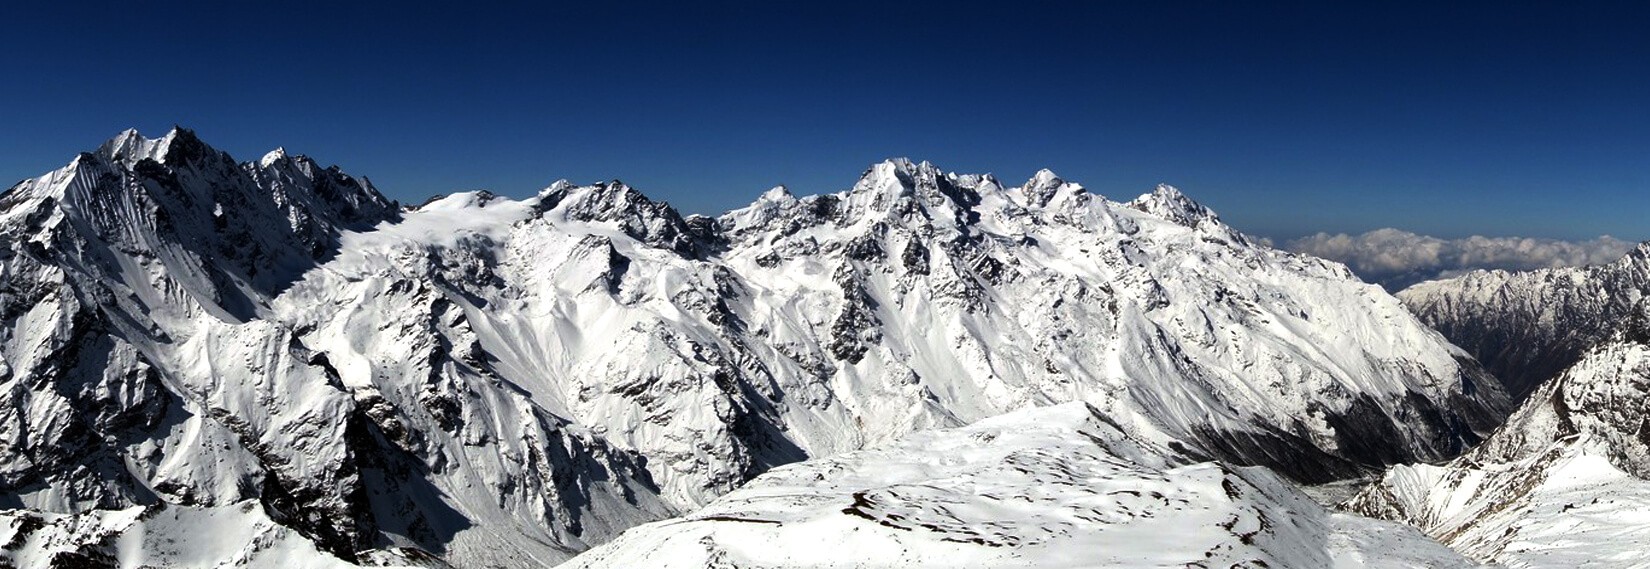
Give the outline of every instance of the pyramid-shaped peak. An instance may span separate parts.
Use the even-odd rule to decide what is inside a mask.
[[[1037,171],[1027,184],[1034,186],[1047,187],[1057,186],[1066,182],[1061,177],[1048,168],[1044,168]]]
[[[1172,199],[1190,201],[1178,188],[1166,183],[1158,183],[1151,195],[1159,196],[1168,199]]]
[[[795,198],[785,185],[777,185],[763,193],[758,200],[771,202],[776,201],[783,201]]]
[[[1081,187],[1067,182],[1050,169],[1045,168],[1037,171],[1026,183],[1021,189],[1030,204],[1037,206],[1046,206],[1059,194],[1062,189],[1068,187],[1079,188]]]
[[[261,167],[267,168],[277,162],[288,159],[289,155],[284,147],[277,147],[277,148],[265,154],[258,162]]]
[[[1188,227],[1197,227],[1205,221],[1222,226],[1219,217],[1214,211],[1188,197],[1175,187],[1165,183],[1159,183],[1151,193],[1144,194],[1125,205],[1156,216],[1171,222]]]

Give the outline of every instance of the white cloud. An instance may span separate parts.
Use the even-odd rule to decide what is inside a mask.
[[[1625,254],[1635,244],[1608,236],[1582,241],[1511,237],[1472,237],[1448,240],[1387,228],[1356,235],[1322,233],[1285,242],[1283,249],[1342,262],[1367,281],[1377,283],[1395,291],[1416,282],[1452,276],[1474,269],[1530,270],[1542,268],[1610,263]]]

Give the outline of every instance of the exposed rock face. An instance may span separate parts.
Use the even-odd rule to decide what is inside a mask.
[[[1614,263],[1590,267],[1547,269],[1523,272],[1477,271],[1457,278],[1418,284],[1397,294],[1420,318],[1478,358],[1501,382],[1518,401],[1579,360],[1583,353],[1620,331],[1634,305],[1650,294],[1650,244],[1645,242]]]
[[[1392,463],[1448,459],[1500,424],[1509,403],[1494,381],[1377,287],[1361,284],[1339,265],[1258,246],[1168,186],[1128,203],[1111,202],[1044,171],[1020,188],[900,160],[876,164],[850,191],[798,199],[779,189],[719,218],[685,217],[617,182],[585,186],[560,183],[520,202],[482,193],[454,194],[403,212],[361,180],[280,151],[241,165],[181,129],[154,141],[130,133],[0,197],[0,503],[54,523],[113,530],[29,545],[30,555],[120,555],[110,537],[189,524],[130,524],[122,512],[163,511],[179,520],[231,518],[253,529],[279,525],[285,540],[352,563],[439,559],[459,565],[545,565],[607,540],[626,528],[708,503],[774,467],[1035,406],[1082,401],[1132,436],[1187,457],[1269,467],[1306,482],[1342,478]],[[254,542],[234,554],[262,559]]]

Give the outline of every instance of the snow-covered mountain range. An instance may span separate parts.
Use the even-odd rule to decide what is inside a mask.
[[[1520,400],[1579,360],[1585,352],[1619,332],[1636,303],[1650,295],[1650,241],[1637,246],[1614,263],[1583,267],[1545,269],[1522,272],[1475,271],[1456,278],[1420,283],[1397,294],[1420,318],[1471,353],[1498,377],[1514,397]]]
[[[281,151],[241,164],[181,128],[154,140],[129,131],[57,171],[12,187],[0,204],[0,502],[4,557],[17,566],[43,566],[55,558],[128,564],[286,564],[297,558],[368,564],[537,566],[562,561],[640,524],[701,508],[778,466],[889,444],[920,430],[957,428],[1009,412],[1076,402],[1087,416],[1067,430],[1106,428],[1160,454],[1152,463],[1105,445],[1072,451],[1123,485],[1185,479],[1192,502],[1220,497],[1194,488],[1218,477],[1267,498],[1200,505],[1240,514],[1278,506],[1303,513],[1311,539],[1340,539],[1342,520],[1306,506],[1253,464],[1305,483],[1343,479],[1395,464],[1448,460],[1499,426],[1512,404],[1497,382],[1378,287],[1360,282],[1340,265],[1261,246],[1167,185],[1127,202],[1110,201],[1043,170],[1020,186],[898,159],[875,164],[847,191],[797,198],[780,187],[721,217],[685,216],[621,183],[556,184],[523,201],[470,191],[400,210],[364,180]],[[1239,543],[1232,556],[1283,559],[1270,545]],[[810,462],[764,483],[782,486]]]
[[[1650,567],[1650,557],[1641,545],[1650,535],[1650,417],[1650,243],[1644,243],[1609,265],[1519,272],[1479,271],[1451,279],[1422,283],[1398,293],[1414,313],[1484,361],[1524,403],[1488,441],[1447,464],[1396,466],[1346,505],[1354,512],[1413,524],[1443,542],[1478,559],[1516,567]]]
[[[1650,537],[1650,412],[1650,305],[1641,302],[1622,322],[1622,328],[1608,342],[1588,350],[1580,360],[1556,378],[1543,384],[1491,439],[1445,466],[1397,466],[1351,501],[1348,508],[1359,513],[1410,523],[1466,554],[1512,567],[1650,567],[1650,551],[1642,546]]]

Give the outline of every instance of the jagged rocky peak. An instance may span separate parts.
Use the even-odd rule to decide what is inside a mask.
[[[281,146],[265,154],[258,162],[259,166],[266,167],[275,162],[290,158],[284,146]]]
[[[306,155],[290,155],[281,147],[254,162],[237,163],[230,155],[207,144],[190,129],[176,126],[161,138],[147,138],[134,129],[124,131],[59,171],[20,184],[19,190],[64,198],[90,198],[110,192],[114,194],[166,194],[149,200],[173,209],[206,206],[217,209],[239,206],[242,202],[273,200],[278,208],[303,210],[288,219],[296,225],[309,218],[346,225],[359,222],[369,224],[396,218],[396,205],[376,190],[368,180],[343,173],[337,166],[322,167]]]
[[[847,194],[850,209],[865,209],[872,212],[887,212],[892,216],[921,216],[926,219],[953,220],[961,213],[980,203],[980,196],[973,187],[959,184],[958,175],[946,173],[927,161],[915,163],[905,157],[883,161],[869,169]]]
[[[135,129],[129,129],[120,133],[99,147],[95,152],[84,154],[100,158],[113,166],[122,166],[128,169],[135,168],[145,160],[176,167],[182,166],[191,161],[209,160],[225,164],[234,164],[234,160],[227,154],[212,147],[201,140],[193,130],[180,126],[175,126],[160,138],[147,138]]]
[[[179,129],[175,128],[160,139],[149,139],[143,136],[135,129],[129,129],[120,133],[99,147],[96,154],[107,160],[125,163],[129,165],[144,159],[150,159],[158,162],[163,160],[168,146]]]
[[[589,223],[611,223],[632,238],[652,246],[673,251],[687,258],[698,258],[708,253],[716,235],[704,233],[715,229],[702,222],[691,224],[674,208],[667,203],[653,200],[619,180],[578,187],[562,179],[539,193],[536,211],[557,216],[564,220]]]
[[[1646,241],[1638,244],[1627,252],[1625,256],[1626,262],[1632,264],[1650,269],[1650,241]]]
[[[980,177],[963,177],[943,171],[929,162],[916,162],[903,158],[893,158],[873,165],[846,191],[797,199],[782,186],[765,193],[752,205],[723,215],[722,226],[737,235],[772,229],[794,229],[822,225],[851,226],[885,220],[917,224],[936,223],[951,225],[966,223],[966,212],[980,202],[980,195],[975,189]]]
[[[155,140],[127,130],[61,169],[22,183],[0,201],[0,223],[7,234],[29,235],[45,247],[67,249],[78,260],[67,267],[115,279],[158,260],[166,269],[152,268],[154,283],[126,283],[142,291],[153,285],[163,297],[181,289],[227,318],[245,320],[262,298],[274,294],[335,250],[342,231],[367,229],[399,216],[396,206],[364,180],[347,175],[335,167],[322,169],[306,157],[287,157],[283,151],[258,162],[236,163],[232,157],[200,140],[193,131],[180,127]]]
[[[655,217],[661,215],[680,217],[668,204],[654,201],[623,182],[615,179],[584,186],[575,186],[562,180],[540,192],[541,206],[544,210],[560,209],[567,218],[583,221],[614,221],[629,216]]]
[[[1081,185],[1070,183],[1063,179],[1052,171],[1046,168],[1039,171],[1021,187],[1029,206],[1043,207],[1048,205],[1063,193],[1075,195],[1081,195],[1086,193]]]
[[[185,160],[209,157],[228,156],[203,142],[194,131],[180,126],[175,126],[160,138],[148,138],[135,129],[127,129],[104,143],[92,154],[105,160],[130,167],[146,159],[161,163],[181,164]]]
[[[977,221],[977,208],[986,196],[1003,194],[1008,191],[994,176],[950,173],[926,161],[916,162],[906,158],[891,158],[875,164],[863,172],[854,185],[845,191],[797,198],[783,185],[770,189],[749,206],[728,212],[719,218],[719,226],[732,242],[778,234],[787,235],[808,228],[825,226],[866,229],[900,226],[922,227],[925,234],[929,228],[962,228]]]
[[[365,229],[378,222],[398,218],[398,205],[383,196],[368,179],[351,176],[335,165],[324,168],[307,155],[288,155],[283,147],[267,154],[257,162],[244,164],[243,168],[250,172],[260,187],[270,190],[278,206],[301,206],[305,212],[312,215],[318,212],[333,213],[339,223],[352,229]]]

